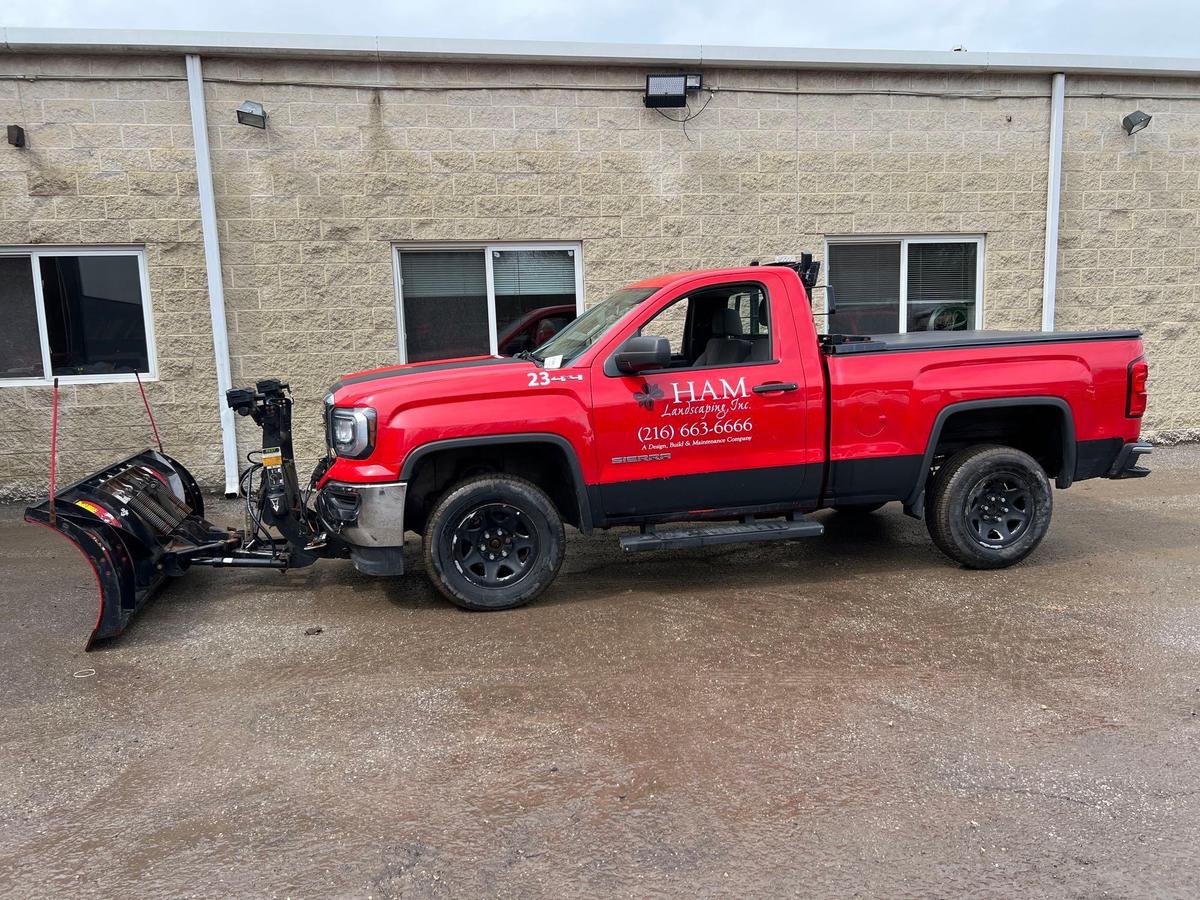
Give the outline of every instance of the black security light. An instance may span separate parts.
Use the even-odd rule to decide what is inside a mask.
[[[247,100],[237,108],[236,112],[238,121],[241,124],[265,130],[267,115],[261,102]]]
[[[15,147],[22,148],[26,146],[26,136],[24,128],[18,125],[7,125],[7,140],[9,144]]]
[[[1123,118],[1121,122],[1123,128],[1128,135],[1132,135],[1141,130],[1147,127],[1153,117],[1137,109]]]
[[[698,72],[689,74],[655,74],[647,75],[644,105],[651,108],[676,107],[686,107],[688,94],[700,91],[702,84],[702,76]]]

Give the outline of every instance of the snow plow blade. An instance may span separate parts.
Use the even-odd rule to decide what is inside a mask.
[[[196,559],[234,553],[242,541],[241,533],[217,528],[203,518],[203,498],[193,477],[182,465],[159,451],[146,450],[56,492],[52,499],[26,509],[25,521],[54,529],[75,544],[93,568],[99,593],[99,607],[95,625],[84,647],[90,651],[96,642],[119,635],[138,611],[173,577],[182,573]]]

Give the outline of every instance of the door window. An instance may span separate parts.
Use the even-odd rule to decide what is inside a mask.
[[[763,362],[772,359],[768,294],[761,284],[732,284],[708,288],[673,301],[640,329],[641,335],[666,337],[670,341],[672,353],[672,368],[697,368]]]

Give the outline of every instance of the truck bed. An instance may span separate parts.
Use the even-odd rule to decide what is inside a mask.
[[[1140,330],[1061,332],[1050,332],[983,330],[979,331],[926,331],[856,336],[830,335],[822,337],[822,347],[828,355],[837,355],[986,347],[1014,345],[1049,344],[1088,341],[1138,339],[1143,334]]]

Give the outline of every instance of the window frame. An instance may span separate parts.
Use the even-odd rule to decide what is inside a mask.
[[[869,235],[827,235],[824,241],[825,283],[829,285],[833,276],[830,251],[831,245],[848,244],[900,244],[899,295],[899,333],[908,333],[908,248],[912,244],[957,243],[974,243],[977,247],[976,273],[975,322],[973,330],[984,330],[985,300],[985,234],[873,234]],[[828,333],[828,317],[823,315],[819,333]]]
[[[130,247],[115,245],[88,246],[56,245],[0,245],[0,258],[29,258],[31,267],[39,338],[44,378],[0,378],[0,389],[7,387],[41,387],[52,386],[56,379],[62,384],[96,384],[129,383],[137,381],[139,376],[142,383],[158,381],[157,351],[153,325],[153,314],[145,246]],[[45,257],[133,256],[137,261],[146,341],[147,369],[145,373],[112,373],[81,375],[53,375],[51,367],[49,340],[41,274],[40,259]]]
[[[403,284],[400,253],[409,252],[446,251],[457,252],[479,251],[484,254],[490,355],[498,356],[497,314],[492,251],[573,250],[576,304],[576,317],[585,311],[583,273],[583,249],[581,241],[525,241],[515,242],[499,241],[477,242],[419,242],[403,241],[392,243],[392,259],[396,306],[399,364],[408,364],[407,339],[404,316]]]

